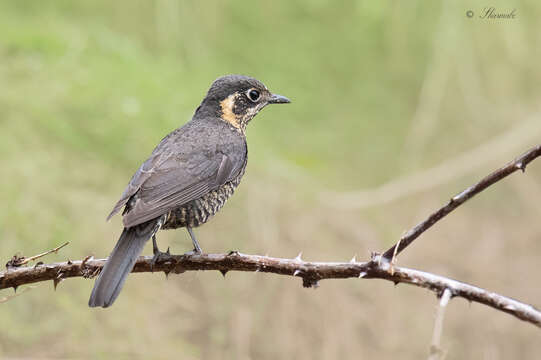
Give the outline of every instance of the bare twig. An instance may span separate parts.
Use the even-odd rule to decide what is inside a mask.
[[[307,262],[298,257],[294,259],[276,258],[232,252],[228,254],[172,255],[163,257],[153,266],[154,272],[175,273],[198,270],[217,270],[224,274],[230,271],[265,272],[302,278],[304,287],[315,287],[320,280],[347,278],[380,279],[388,280],[396,284],[405,283],[428,289],[440,295],[448,288],[452,297],[460,297],[489,306],[512,315],[520,319],[541,327],[541,312],[532,306],[474,286],[451,279],[417,270],[394,266],[392,274],[389,270],[390,263],[378,257],[368,262]],[[105,258],[97,260],[87,258],[83,260],[11,269],[0,273],[0,289],[8,288],[38,282],[76,277],[93,277],[98,274],[105,262]],[[152,257],[139,257],[132,272],[151,272]]]
[[[441,342],[441,337],[443,326],[443,321],[446,307],[451,297],[451,292],[449,289],[445,289],[440,299],[439,305],[437,310],[434,327],[432,341],[430,349],[430,354],[427,360],[438,360],[443,358],[444,353],[440,346]]]
[[[23,256],[14,255],[6,265],[7,268],[16,267],[22,266],[23,265],[29,262],[45,256],[52,253],[56,253],[62,248],[68,245],[70,243],[68,242],[65,243],[55,248],[34,256],[29,257],[27,258]]]
[[[389,260],[400,253],[424,232],[437,222],[447,215],[459,206],[488,187],[499,181],[518,170],[525,171],[527,165],[536,158],[541,156],[541,145],[537,145],[503,167],[493,172],[472,186],[466,189],[449,200],[447,204],[433,213],[426,219],[404,234],[398,242],[384,253],[383,257]]]

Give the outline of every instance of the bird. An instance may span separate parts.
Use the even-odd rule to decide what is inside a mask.
[[[245,172],[248,153],[246,137],[246,126],[266,105],[291,103],[289,99],[284,96],[271,93],[263,83],[252,77],[241,75],[225,75],[214,81],[190,121],[166,135],[132,177],[120,198],[108,216],[107,221],[122,209],[123,231],[94,284],[88,303],[90,307],[110,307],[117,298],[130,272],[148,240],[153,239],[153,262],[162,255],[157,246],[156,233],[160,230],[186,228],[191,238],[194,248],[190,253],[201,254],[202,250],[192,229],[205,223],[222,208],[224,204],[233,194]]]

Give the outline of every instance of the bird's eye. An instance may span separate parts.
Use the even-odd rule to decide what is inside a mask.
[[[255,89],[250,89],[247,93],[248,98],[253,102],[257,102],[260,98],[260,96],[261,96],[259,91]]]

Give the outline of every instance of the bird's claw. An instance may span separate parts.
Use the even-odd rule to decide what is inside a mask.
[[[153,257],[151,261],[150,267],[152,272],[156,263],[165,261],[165,260],[169,259],[171,255],[170,252],[170,248],[168,247],[166,252],[162,252],[156,249],[155,249]]]
[[[202,253],[201,249],[198,249],[194,248],[194,249],[183,254],[184,256],[201,255]]]

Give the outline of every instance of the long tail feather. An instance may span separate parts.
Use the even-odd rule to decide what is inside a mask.
[[[94,285],[89,301],[89,307],[110,307],[118,296],[126,280],[128,275],[132,270],[136,260],[143,249],[146,243],[158,229],[157,220],[153,220],[130,228],[125,228]]]

